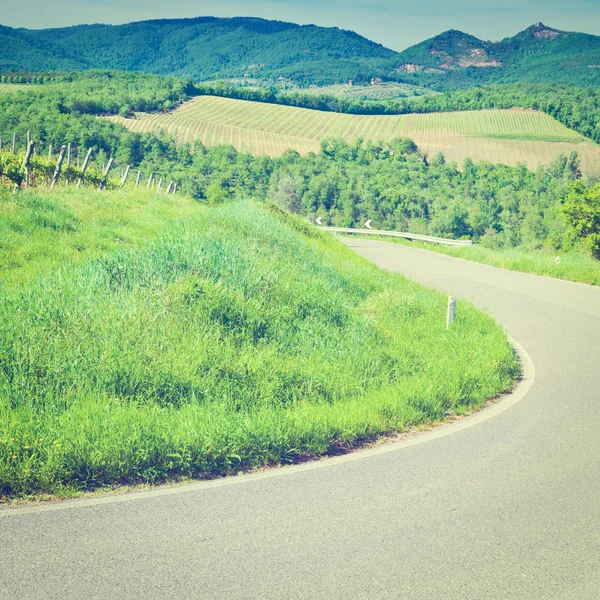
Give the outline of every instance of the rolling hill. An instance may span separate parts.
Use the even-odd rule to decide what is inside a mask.
[[[511,165],[523,163],[533,169],[542,164],[549,164],[559,153],[568,154],[575,150],[581,157],[584,170],[595,173],[600,171],[600,147],[543,113],[529,110],[495,110],[385,116],[358,116],[207,96],[199,96],[171,113],[138,114],[136,119],[127,119],[117,116],[109,118],[136,132],[164,131],[176,137],[180,144],[199,141],[208,146],[228,144],[256,155],[278,156],[290,148],[304,154],[319,151],[321,139],[336,137],[351,141],[360,138],[375,141],[386,141],[398,136],[412,138],[421,151],[432,156],[441,151],[448,160],[462,162],[466,157]]]
[[[353,32],[336,28],[297,24],[253,18],[199,18],[145,21],[120,25],[82,25],[64,28],[40,30],[15,29],[0,26],[0,72],[64,70],[113,69],[185,76],[198,80],[221,78],[242,78],[274,81],[282,77],[302,86],[333,84],[347,81],[370,82],[372,78],[425,85],[439,90],[470,87],[491,83],[533,82],[600,87],[600,37],[581,33],[564,32],[538,23],[512,37],[496,42],[484,41],[460,31],[451,30],[398,53]]]

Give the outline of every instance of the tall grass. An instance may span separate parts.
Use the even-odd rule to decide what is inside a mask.
[[[71,262],[80,262],[89,257],[127,247],[135,247],[163,232],[176,222],[198,212],[199,204],[186,196],[157,194],[144,188],[134,191],[122,191],[103,194],[91,189],[64,188],[59,191],[26,191],[15,193],[0,185],[0,283],[4,285],[25,282],[45,270]]]
[[[471,409],[512,386],[518,367],[506,337],[490,318],[462,303],[453,329],[445,331],[445,298],[395,275],[382,272],[338,243],[290,216],[249,203],[240,203],[196,213],[150,242],[53,269],[22,284],[7,285],[0,293],[0,491],[7,496],[95,487],[115,483],[154,482],[178,476],[203,477],[325,453],[335,447]]]

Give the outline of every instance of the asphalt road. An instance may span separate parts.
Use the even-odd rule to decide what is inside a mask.
[[[316,463],[221,481],[99,499],[86,499],[39,507],[0,510],[0,599],[11,599],[256,598],[279,599],[309,598],[513,599],[600,599],[600,289],[500,270],[410,248],[366,240],[348,240],[350,247],[385,268],[398,270],[457,295],[470,298],[496,315],[534,361],[536,377],[529,392],[509,408],[423,438]]]

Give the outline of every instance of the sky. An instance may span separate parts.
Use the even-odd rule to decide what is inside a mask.
[[[150,19],[204,16],[254,16],[306,24],[310,23],[325,26],[334,26],[355,31],[368,38],[395,50],[401,50],[449,29],[458,29],[486,40],[499,40],[513,35],[532,24],[540,21],[553,28],[600,35],[600,0],[453,0],[296,0],[30,0],[18,2],[0,0],[6,6],[0,13],[0,23],[4,25],[37,29],[51,27],[60,27],[84,23],[105,23],[116,24]]]

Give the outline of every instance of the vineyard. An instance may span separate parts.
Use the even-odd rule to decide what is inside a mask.
[[[358,116],[207,96],[203,96],[186,103],[172,113],[138,114],[134,120],[116,116],[110,118],[131,130],[140,132],[163,131],[176,137],[179,144],[199,141],[208,146],[228,144],[256,155],[278,156],[291,147],[302,154],[319,151],[321,139],[337,137],[350,141],[359,138],[382,142],[399,136],[414,139],[422,152],[432,155],[442,152],[448,160],[462,162],[466,157],[511,165],[524,163],[533,169],[542,164],[549,164],[559,153],[568,154],[575,150],[581,156],[584,172],[600,171],[600,147],[543,113],[530,110],[495,110],[389,116]]]
[[[129,182],[130,187],[143,185],[147,188],[168,194],[177,192],[179,182],[167,181],[154,173],[131,172],[130,166],[126,166],[119,172],[115,169],[110,173],[114,163],[112,159],[100,169],[95,165],[87,165],[93,149],[89,149],[83,165],[79,165],[79,151],[76,165],[71,163],[70,146],[68,156],[64,145],[58,157],[34,155],[35,144],[32,143],[28,150],[15,152],[0,150],[0,186],[7,185],[17,190],[25,188],[54,188],[55,184],[66,185],[74,184],[78,188],[82,185],[86,187],[96,187],[100,190],[123,188]]]

